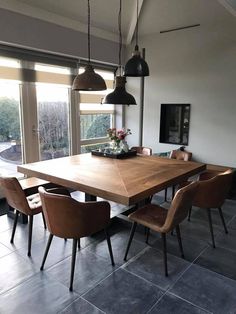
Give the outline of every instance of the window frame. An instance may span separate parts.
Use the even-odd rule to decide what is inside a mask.
[[[86,114],[99,114],[103,113],[112,115],[112,127],[116,126],[116,108],[109,110],[80,110],[80,97],[79,92],[73,91],[71,89],[72,82],[81,67],[87,64],[85,60],[78,60],[74,58],[48,53],[0,44],[0,57],[18,60],[21,64],[21,68],[17,68],[13,74],[20,78],[20,98],[21,108],[20,117],[22,128],[22,143],[23,151],[22,153],[23,163],[34,162],[40,160],[38,133],[37,101],[36,94],[37,73],[38,71],[41,83],[46,76],[50,80],[57,78],[59,85],[66,81],[69,88],[69,131],[70,155],[81,153],[81,147],[85,145],[104,143],[109,141],[107,137],[84,140],[80,138],[80,116]],[[69,68],[70,74],[53,73],[35,70],[36,64]],[[114,65],[92,62],[92,64],[97,70],[108,71],[115,75],[116,67]],[[111,88],[111,79],[108,86]],[[101,93],[101,98],[104,96]]]

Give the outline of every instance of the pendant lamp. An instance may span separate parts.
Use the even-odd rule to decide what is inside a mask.
[[[104,104],[127,105],[136,105],[136,103],[135,99],[132,95],[127,92],[125,87],[126,79],[122,74],[121,57],[122,42],[121,23],[122,0],[120,0],[120,6],[118,18],[119,34],[119,66],[118,68],[119,74],[115,79],[115,87],[114,91],[106,95],[102,102]]]
[[[88,0],[88,61],[86,66],[85,67],[85,71],[81,74],[77,75],[73,81],[72,90],[89,91],[95,91],[106,90],[107,88],[104,80],[100,75],[95,72],[91,64],[90,59],[90,0]]]
[[[141,57],[141,54],[139,50],[138,41],[138,0],[136,0],[137,2],[137,13],[136,32],[136,41],[135,48],[132,54],[132,56],[128,61],[125,66],[124,71],[124,76],[137,77],[142,77],[149,76],[149,69],[148,65],[145,60]]]

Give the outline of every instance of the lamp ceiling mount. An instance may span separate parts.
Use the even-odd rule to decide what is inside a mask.
[[[138,28],[139,2],[140,1],[136,0],[137,8],[137,19],[136,24],[135,39],[136,43],[135,44],[135,48],[132,54],[132,56],[128,61],[125,66],[124,71],[124,76],[137,77],[142,77],[149,76],[149,69],[148,65],[144,59],[144,57],[143,59],[139,50],[138,41]]]
[[[102,102],[102,103],[106,104],[125,105],[136,105],[136,103],[135,99],[131,94],[127,93],[125,86],[126,80],[125,76],[122,76],[121,56],[122,44],[121,20],[122,4],[122,0],[120,0],[120,5],[118,17],[119,35],[119,65],[118,70],[119,74],[115,79],[115,87],[114,91],[105,96],[105,97]]]
[[[106,84],[104,80],[100,75],[95,72],[91,64],[90,60],[91,56],[90,37],[90,0],[87,0],[88,6],[88,37],[87,41],[88,47],[88,59],[86,67],[85,65],[85,70],[83,73],[76,76],[73,82],[72,89],[73,90],[91,91],[95,91],[106,90]]]

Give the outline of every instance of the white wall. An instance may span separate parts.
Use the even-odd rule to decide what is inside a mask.
[[[163,34],[148,35],[140,40],[140,47],[146,47],[146,56],[150,69],[150,76],[145,79],[144,145],[153,148],[154,152],[162,152],[177,148],[180,146],[159,143],[160,113],[160,103],[191,103],[189,145],[186,149],[192,152],[195,160],[215,164],[232,166],[236,167],[236,47],[236,28],[219,27],[212,29],[203,26],[196,28]],[[138,144],[138,136],[139,106],[126,107],[126,126],[132,128],[133,134],[128,140],[131,145]],[[128,78],[127,90],[135,95],[139,103],[139,78]]]
[[[0,42],[12,44],[35,49],[83,58],[87,58],[87,35],[83,33],[51,23],[3,9],[0,8]],[[108,63],[117,63],[117,50],[118,44],[114,42],[97,37],[91,36],[91,59]]]

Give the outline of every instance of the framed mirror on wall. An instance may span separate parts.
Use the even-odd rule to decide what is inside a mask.
[[[166,143],[182,145],[188,145],[189,135],[190,113],[190,104],[161,104],[160,125],[160,134],[159,139],[160,143]]]

